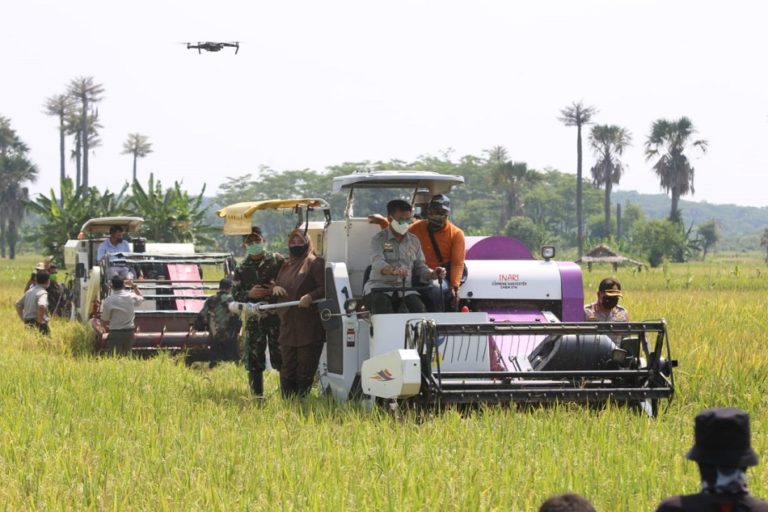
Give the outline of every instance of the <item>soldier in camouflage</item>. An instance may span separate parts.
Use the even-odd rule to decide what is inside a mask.
[[[253,227],[251,233],[244,238],[246,256],[235,271],[234,299],[239,302],[250,302],[273,301],[272,292],[274,281],[284,261],[284,257],[277,253],[271,253],[264,250],[265,240],[259,227]],[[278,341],[280,321],[278,315],[270,314],[259,319],[255,316],[249,317],[245,325],[244,348],[245,363],[251,390],[255,396],[263,396],[263,373],[266,368],[266,348],[269,347],[270,363],[273,369],[280,371],[282,361]]]
[[[237,352],[237,336],[241,325],[239,317],[228,310],[229,303],[233,301],[232,292],[233,284],[232,280],[226,278],[219,281],[219,292],[207,298],[193,325],[193,329],[197,331],[208,331],[211,337],[214,354],[213,365],[217,356],[229,359]]]

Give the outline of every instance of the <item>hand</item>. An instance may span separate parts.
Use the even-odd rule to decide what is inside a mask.
[[[372,224],[376,224],[380,226],[382,229],[387,226],[388,223],[386,218],[381,215],[382,214],[373,214],[368,216],[368,222]]]
[[[444,279],[446,275],[446,269],[442,267],[436,267],[432,272],[433,278],[442,279]]]
[[[278,285],[274,285],[272,288],[272,295],[275,296],[282,297],[286,297],[287,295],[287,291],[282,287]]]
[[[311,295],[307,294],[305,294],[300,298],[299,302],[298,307],[304,308],[308,308],[312,303],[312,299]]]
[[[408,273],[408,270],[404,267],[392,267],[391,270],[391,275],[396,276],[402,278],[406,278]]]
[[[452,310],[455,309],[458,302],[458,295],[459,289],[457,288],[451,287],[451,292],[450,307]]]
[[[273,291],[272,287],[265,286],[261,285],[255,285],[248,291],[248,298],[253,299],[258,299],[266,297],[272,295]]]

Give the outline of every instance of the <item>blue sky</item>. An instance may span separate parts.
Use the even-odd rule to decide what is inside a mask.
[[[155,151],[139,163],[140,180],[152,172],[167,185],[178,179],[195,192],[205,183],[212,194],[225,177],[257,172],[262,164],[278,170],[316,168],[354,160],[414,159],[420,155],[477,154],[495,145],[506,146],[511,157],[535,167],[575,173],[575,131],[556,120],[560,109],[576,99],[598,108],[597,122],[623,126],[633,134],[634,145],[624,156],[629,169],[618,189],[659,193],[658,183],[643,155],[643,144],[655,119],[689,116],[711,148],[706,155],[692,154],[696,173],[694,201],[765,206],[768,128],[768,85],[763,53],[768,46],[768,7],[762,2],[577,0],[549,1],[299,1],[265,2],[137,1],[124,3],[71,0],[66,2],[30,0],[4,3],[0,44],[4,54],[0,96],[0,113],[10,118],[42,172],[34,192],[46,191],[58,177],[58,141],[55,120],[42,114],[44,98],[64,91],[69,80],[80,75],[92,76],[107,89],[99,108],[103,143],[91,157],[92,184],[115,190],[130,176],[131,158],[120,153],[128,132],[148,134]],[[241,51],[199,55],[178,42],[207,40],[242,41]],[[585,172],[594,162],[585,140]]]

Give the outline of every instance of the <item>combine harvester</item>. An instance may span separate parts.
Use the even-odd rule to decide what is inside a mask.
[[[373,171],[335,177],[332,190],[348,194],[343,219],[306,225],[318,251],[326,258],[326,299],[321,306],[321,315],[326,332],[326,345],[320,361],[320,380],[323,391],[341,401],[366,397],[378,402],[436,408],[446,404],[575,402],[592,404],[625,403],[656,416],[661,399],[671,399],[674,392],[673,367],[665,321],[618,323],[584,322],[582,272],[575,263],[554,261],[554,247],[542,247],[541,259],[536,259],[522,243],[506,237],[467,237],[466,260],[467,278],[461,289],[457,311],[372,315],[361,306],[364,281],[370,262],[370,241],[380,227],[367,221],[368,211],[355,212],[355,202],[383,204],[389,199],[410,197],[417,213],[434,194],[446,193],[464,181],[462,177],[417,171]],[[411,289],[423,292],[423,287],[403,287],[390,290],[397,294]],[[224,208],[220,213],[226,224],[234,221]],[[275,306],[251,305],[250,310],[271,309]],[[242,214],[237,220],[245,226]]]
[[[106,346],[106,334],[101,327],[99,319],[101,302],[111,293],[110,279],[116,274],[134,278],[145,300],[136,310],[134,353],[141,355],[151,355],[161,350],[187,354],[187,361],[216,359],[239,360],[237,340],[233,338],[226,347],[214,347],[207,332],[191,332],[191,326],[206,297],[216,291],[221,278],[230,276],[234,268],[234,260],[230,253],[196,253],[192,243],[148,243],[142,238],[135,237],[128,242],[132,252],[112,254],[100,261],[96,260],[97,248],[107,236],[112,225],[122,226],[125,234],[138,234],[144,220],[138,217],[105,217],[88,220],[82,227],[77,240],[69,240],[65,247],[65,266],[76,269],[72,285],[74,305],[72,309],[72,318],[92,324],[97,334],[96,350],[103,351]]]

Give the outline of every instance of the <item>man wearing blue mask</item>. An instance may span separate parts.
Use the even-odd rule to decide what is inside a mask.
[[[281,254],[265,251],[266,242],[259,227],[253,226],[250,234],[245,236],[243,242],[247,255],[235,271],[232,295],[236,302],[259,302],[271,300],[274,281],[285,259]],[[277,315],[269,314],[260,319],[255,316],[249,317],[245,326],[244,349],[244,358],[251,391],[257,397],[263,397],[263,373],[266,368],[266,348],[269,347],[270,363],[273,369],[280,371],[282,361],[278,341],[280,320]]]

